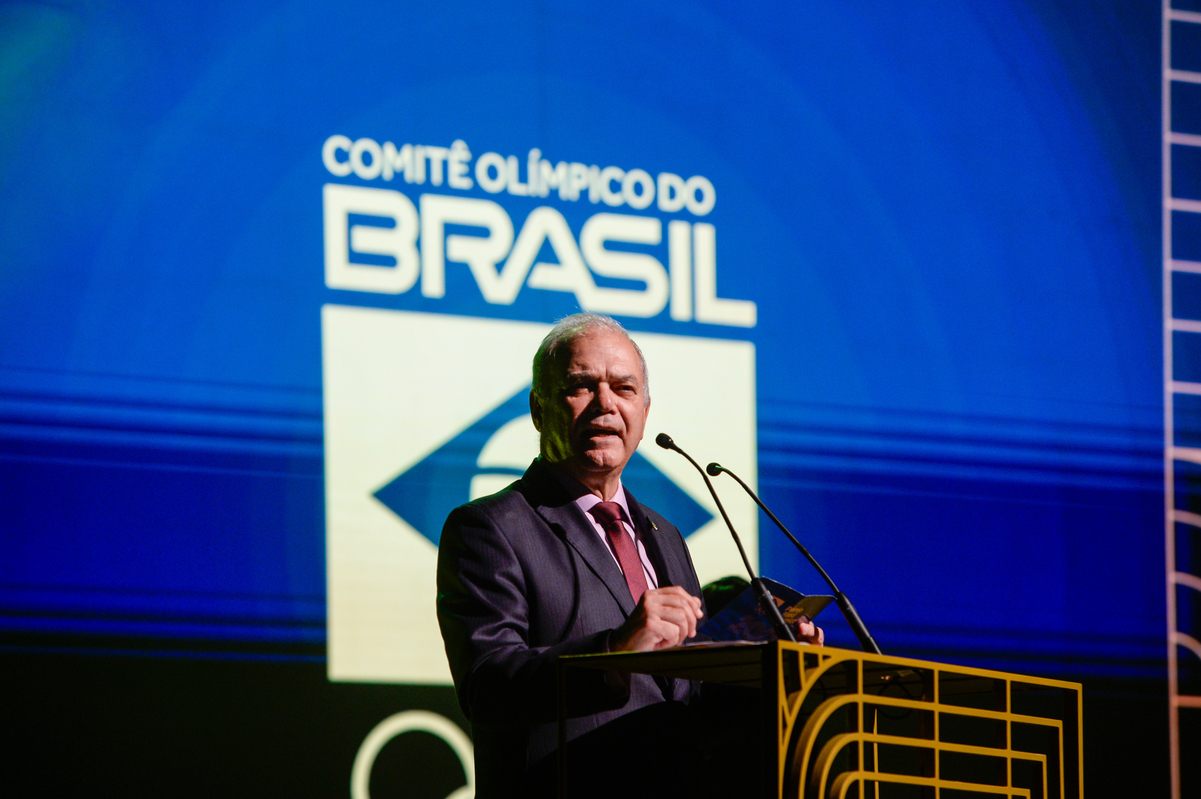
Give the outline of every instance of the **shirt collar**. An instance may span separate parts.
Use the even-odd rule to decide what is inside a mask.
[[[591,518],[589,511],[603,500],[593,493],[564,471],[551,465],[547,464],[551,473],[560,484],[568,491],[577,507]],[[615,502],[621,507],[624,521],[633,527],[632,516],[624,489],[619,476],[617,489],[611,501]]]
[[[632,527],[632,515],[629,509],[625,491],[619,480],[618,486],[613,498],[609,501],[617,503],[621,507],[624,521]],[[574,499],[576,505],[586,514],[596,505],[604,501],[590,491]]]

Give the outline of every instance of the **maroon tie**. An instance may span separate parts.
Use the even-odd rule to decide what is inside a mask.
[[[622,515],[621,506],[614,502],[602,502],[593,506],[590,511],[606,533],[615,553],[633,599],[636,603],[648,588],[642,565],[634,542],[621,521]]]

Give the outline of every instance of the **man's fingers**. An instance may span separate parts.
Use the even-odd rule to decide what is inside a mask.
[[[672,645],[676,645],[695,635],[696,619],[687,606],[665,605],[651,618],[655,621],[672,626],[672,634],[665,636],[674,640]]]
[[[824,646],[824,631],[812,622],[806,620],[803,615],[796,625],[796,629],[798,641],[820,646]]]
[[[683,644],[688,639],[696,636],[697,622],[703,615],[701,600],[677,585],[648,590],[642,596],[635,611],[625,623],[612,643],[620,647],[636,650],[656,649]]]
[[[677,646],[683,643],[683,639],[682,631],[679,625],[665,621],[660,621],[657,626],[660,639],[655,648],[663,648]]]
[[[643,633],[652,643],[650,648],[657,649],[679,645],[684,641],[681,632],[681,626],[667,619],[661,618],[652,618],[647,620],[643,628]]]
[[[644,610],[650,614],[659,614],[682,625],[683,640],[696,636],[697,620],[703,617],[702,603],[700,599],[690,594],[684,589],[678,586],[671,586],[653,590],[643,595]]]

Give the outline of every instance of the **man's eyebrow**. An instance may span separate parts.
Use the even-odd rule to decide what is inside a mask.
[[[563,378],[567,381],[590,379],[596,380],[600,378],[599,373],[591,371],[568,371]],[[626,374],[624,375],[615,375],[607,382],[618,383],[637,383],[637,376],[634,374]]]

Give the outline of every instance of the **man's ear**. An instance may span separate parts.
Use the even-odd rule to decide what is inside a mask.
[[[542,410],[541,405],[533,391],[531,390],[529,396],[529,404],[532,421],[534,426],[537,431],[541,432],[542,422]]]

